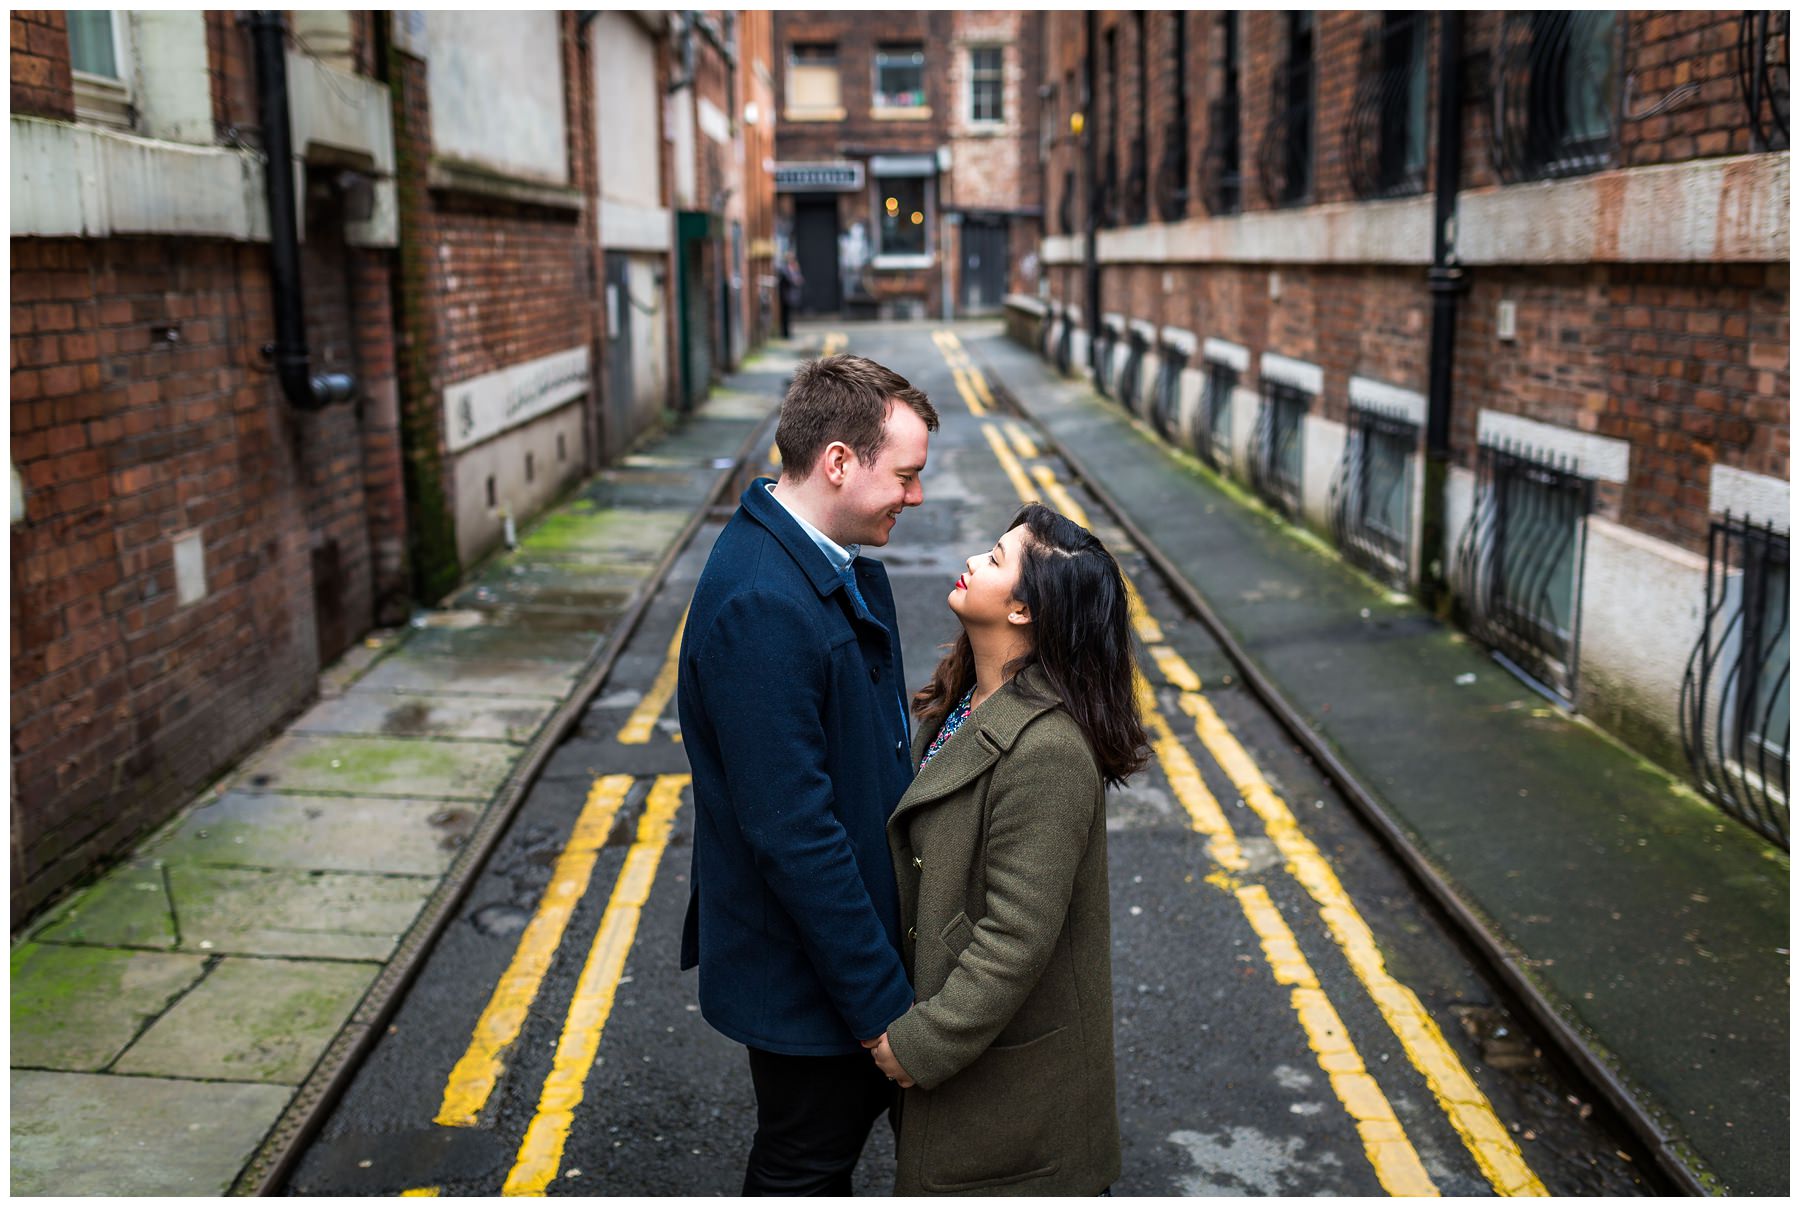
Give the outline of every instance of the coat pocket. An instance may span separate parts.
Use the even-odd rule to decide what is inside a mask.
[[[973,939],[973,926],[965,913],[959,912],[940,933],[940,939],[953,958],[958,957]]]
[[[1067,1102],[1055,1091],[1075,1072],[1068,1066],[1074,1035],[1064,1026],[1022,1045],[989,1047],[975,1062],[929,1093],[921,1177],[925,1189],[936,1192],[964,1192],[1020,1182],[1055,1174],[1070,1146],[1072,1121]]]

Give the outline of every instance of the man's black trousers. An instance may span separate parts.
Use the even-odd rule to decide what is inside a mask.
[[[894,1105],[896,1090],[867,1053],[839,1056],[798,1056],[777,1054],[751,1048],[748,1052],[757,1105],[758,1123],[747,1166],[743,1192],[744,1196],[794,1196],[851,1195],[853,1172],[874,1122]]]

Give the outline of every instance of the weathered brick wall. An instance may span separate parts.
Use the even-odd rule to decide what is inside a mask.
[[[74,112],[66,18],[62,11],[13,10],[11,15],[11,108],[13,113],[65,119],[72,118]]]

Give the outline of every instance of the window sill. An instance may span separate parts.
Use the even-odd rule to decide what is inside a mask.
[[[969,136],[980,137],[993,137],[1002,136],[1012,131],[1011,127],[1004,119],[998,120],[982,120],[970,119],[966,124],[963,133]]]
[[[930,254],[878,254],[871,259],[870,267],[879,271],[930,269],[934,264],[934,257]]]
[[[129,131],[134,127],[130,92],[122,81],[80,72],[71,72],[71,78],[75,115],[78,121]]]
[[[847,115],[842,107],[830,109],[784,109],[783,114],[784,120],[795,122],[820,122],[843,121]]]
[[[871,119],[881,121],[927,121],[933,116],[930,106],[896,107],[872,106],[870,112]]]
[[[456,192],[581,213],[586,204],[584,194],[577,189],[507,175],[479,166],[443,159],[434,159],[428,167],[427,186],[433,190]]]

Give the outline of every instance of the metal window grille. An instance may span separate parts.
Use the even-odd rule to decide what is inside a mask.
[[[1190,444],[1198,456],[1214,469],[1221,469],[1231,463],[1231,424],[1232,400],[1238,381],[1236,370],[1220,362],[1209,361],[1206,365],[1200,408],[1196,414]]]
[[[1134,328],[1127,333],[1127,356],[1121,379],[1117,384],[1118,401],[1126,410],[1135,414],[1140,411],[1142,367],[1148,344],[1143,335]]]
[[[1728,515],[1711,526],[1703,632],[1688,662],[1681,689],[1680,712],[1683,745],[1701,787],[1722,809],[1785,848],[1789,846],[1788,793],[1789,759],[1789,537],[1768,525],[1759,527]]]
[[[1382,13],[1370,22],[1363,45],[1360,77],[1346,134],[1347,162],[1352,189],[1362,198],[1397,197],[1424,191],[1428,121],[1427,70],[1427,16],[1420,12]]]
[[[972,121],[985,122],[1001,122],[1004,117],[1003,92],[1003,50],[997,47],[983,47],[970,50],[970,116]]]
[[[1164,137],[1164,148],[1156,176],[1155,189],[1158,215],[1165,221],[1177,221],[1185,215],[1188,201],[1189,149],[1189,122],[1187,92],[1187,13],[1178,9],[1170,15],[1174,21],[1171,58],[1171,81],[1174,99],[1173,116]]]
[[[1788,149],[1789,84],[1788,79],[1790,14],[1787,10],[1745,12],[1740,21],[1737,49],[1737,72],[1741,94],[1747,109],[1752,133],[1752,149],[1758,151]]]
[[[1495,163],[1502,178],[1508,182],[1589,173],[1609,164],[1616,142],[1619,95],[1619,14],[1602,11],[1510,13],[1504,20],[1496,61],[1493,130]]]
[[[1253,487],[1287,516],[1296,516],[1301,509],[1303,469],[1303,420],[1310,403],[1310,395],[1283,383],[1267,382],[1253,435],[1249,468]]]
[[[1152,425],[1165,440],[1175,444],[1180,437],[1181,379],[1187,365],[1187,353],[1178,348],[1166,345],[1162,347],[1151,415]]]
[[[1242,205],[1241,130],[1239,100],[1240,51],[1239,42],[1239,13],[1221,13],[1221,34],[1224,44],[1223,78],[1220,96],[1208,106],[1208,142],[1200,163],[1200,195],[1209,213],[1219,215],[1238,212]]]
[[[1407,418],[1364,407],[1351,408],[1345,450],[1332,480],[1328,503],[1334,535],[1346,558],[1393,585],[1404,586],[1408,576],[1412,502],[1412,456],[1419,443],[1419,426]]]
[[[1275,206],[1298,205],[1309,198],[1313,185],[1314,99],[1313,13],[1307,12],[1288,13],[1288,55],[1285,63],[1273,75],[1272,117],[1260,148],[1259,165],[1264,196]]]
[[[1143,225],[1149,218],[1148,145],[1148,121],[1149,99],[1144,87],[1148,80],[1147,35],[1147,15],[1142,9],[1134,12],[1134,28],[1137,56],[1137,78],[1139,85],[1137,130],[1130,142],[1124,197],[1124,219],[1130,225]]]
[[[1090,356],[1095,387],[1099,393],[1109,398],[1114,396],[1113,379],[1114,350],[1117,340],[1117,333],[1109,326],[1103,323],[1090,343]]]
[[[1072,341],[1074,322],[1068,312],[1063,310],[1057,332],[1053,350],[1051,354],[1058,371],[1065,376],[1070,374],[1072,369]]]
[[[1469,629],[1515,668],[1564,699],[1573,702],[1577,683],[1580,575],[1586,516],[1591,508],[1593,484],[1572,463],[1513,447],[1483,446],[1480,451],[1474,509],[1459,542],[1456,558],[1458,592]]]

